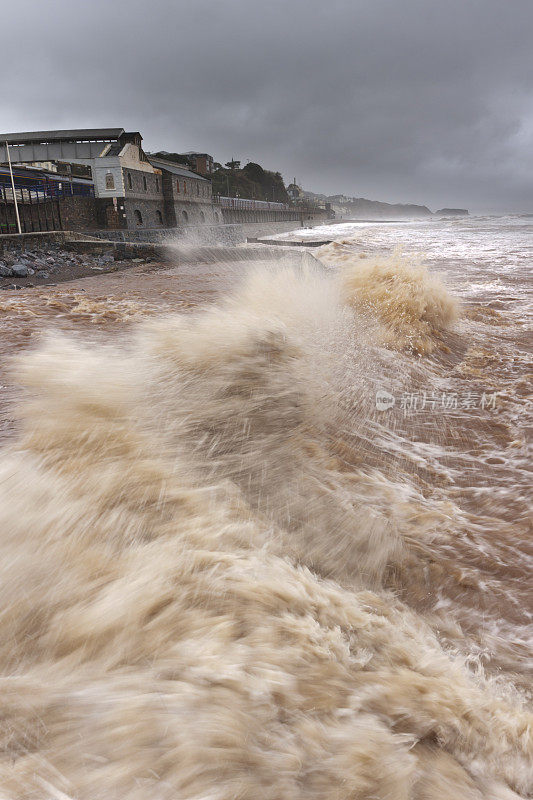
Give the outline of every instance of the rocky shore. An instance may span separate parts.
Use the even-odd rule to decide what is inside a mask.
[[[95,273],[112,272],[146,262],[144,258],[118,260],[112,251],[101,253],[78,253],[67,250],[59,244],[46,242],[46,244],[34,246],[30,249],[11,243],[0,250],[0,289],[20,289],[53,284],[84,277]]]

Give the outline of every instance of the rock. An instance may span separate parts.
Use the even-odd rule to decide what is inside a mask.
[[[49,256],[46,258],[46,262],[49,264],[53,264],[55,262],[55,258],[51,256]]]
[[[30,274],[33,274],[33,270],[29,271],[29,269],[26,265],[19,262],[12,265],[11,270],[12,275],[16,277],[26,277]]]
[[[468,216],[470,212],[466,209],[454,208],[444,208],[435,212],[436,215],[445,216]]]
[[[39,272],[38,271],[37,278],[42,279],[48,279],[49,277],[49,273],[43,270]]]
[[[114,262],[114,256],[110,254],[104,254],[104,255],[100,257],[99,262],[103,264],[108,263]]]
[[[33,267],[36,271],[39,271],[48,269],[48,265],[41,261],[38,261],[34,262]]]
[[[2,262],[0,262],[0,277],[11,277],[13,273],[12,274],[12,269]]]

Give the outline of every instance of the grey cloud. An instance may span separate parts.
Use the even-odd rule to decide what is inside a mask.
[[[391,201],[412,201],[432,205],[467,205],[476,210],[532,210],[533,120],[531,37],[533,10],[532,0],[328,0],[263,1],[251,0],[154,0],[150,3],[133,0],[47,0],[21,0],[3,11],[3,24],[13,35],[4,44],[1,76],[3,130],[115,125],[142,130],[147,149],[206,149],[222,162],[231,157],[256,160],[317,191],[341,192]]]

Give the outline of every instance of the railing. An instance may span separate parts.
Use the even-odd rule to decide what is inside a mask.
[[[272,210],[287,209],[291,208],[288,204],[284,203],[269,201],[263,201],[250,199],[226,197],[215,195],[213,198],[213,203],[219,205],[224,208],[228,208],[250,210]]]
[[[0,174],[0,234],[19,232],[14,200],[16,197],[21,232],[30,232],[62,229],[61,204],[61,199],[73,196],[79,196],[90,197],[94,196],[94,187],[90,184],[86,184],[67,181],[20,179],[15,178],[15,189],[14,193],[10,182],[6,184],[6,174]]]
[[[51,198],[57,199],[72,196],[94,196],[94,187],[88,184],[72,183],[68,181],[61,182],[37,181],[21,183],[15,183],[15,194],[17,201],[21,203],[28,202],[37,202]],[[6,176],[2,175],[0,178],[0,200],[7,202],[13,202],[13,192],[11,183],[5,180]]]

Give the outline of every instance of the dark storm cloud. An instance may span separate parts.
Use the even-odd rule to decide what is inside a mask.
[[[270,0],[151,0],[83,0],[24,0],[3,10],[1,129],[14,130],[113,125],[142,130],[147,149],[206,150],[223,162],[232,157],[257,161],[316,191],[440,205],[467,205],[475,209],[527,210],[533,207],[532,0]]]

